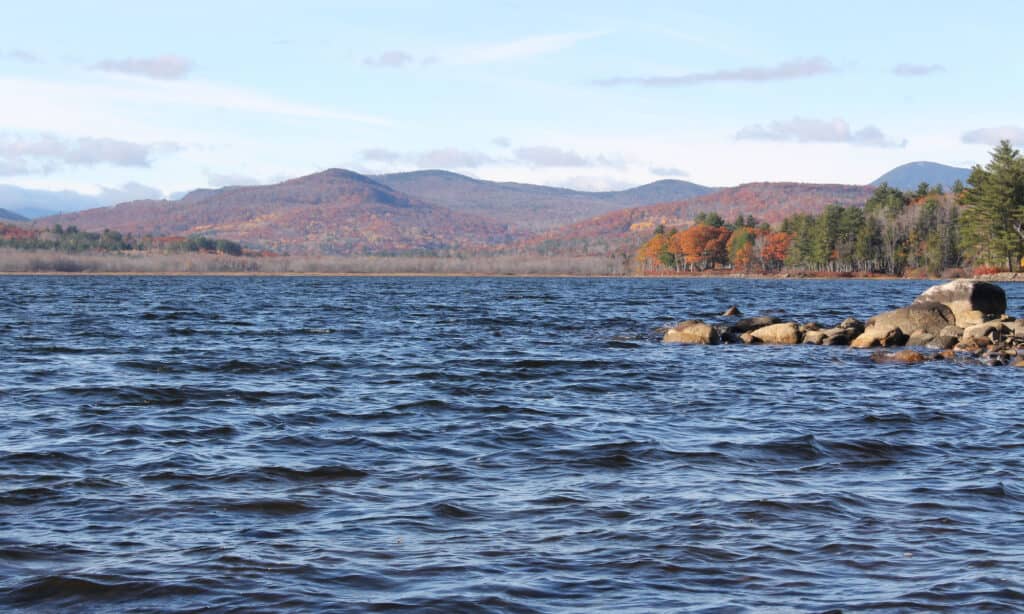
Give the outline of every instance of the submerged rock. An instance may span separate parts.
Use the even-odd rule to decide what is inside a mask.
[[[727,309],[723,312],[722,316],[725,317],[741,316],[742,314],[736,305],[732,305]]]
[[[906,349],[893,352],[876,351],[871,356],[872,361],[878,363],[900,363],[909,364],[925,362],[928,358],[923,354],[915,350]]]
[[[718,331],[712,326],[702,321],[690,320],[682,322],[667,330],[663,338],[663,342],[670,343],[697,344],[705,344],[712,345],[720,343]]]

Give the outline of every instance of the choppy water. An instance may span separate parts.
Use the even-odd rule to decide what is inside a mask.
[[[144,278],[10,278],[0,278],[0,607],[25,610],[464,611],[1019,611],[1024,608],[1024,418],[1020,394],[1024,370],[946,364],[874,365],[865,352],[833,347],[689,347],[659,344],[655,328],[688,317],[710,317],[734,302],[749,314],[770,312],[828,324],[906,304],[928,284],[912,282],[571,279]],[[1007,284],[1011,313],[1024,313],[1024,287]]]

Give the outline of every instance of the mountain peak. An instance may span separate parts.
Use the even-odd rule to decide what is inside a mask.
[[[938,163],[926,161],[914,161],[897,167],[884,174],[869,185],[876,186],[886,183],[890,186],[900,190],[914,190],[923,182],[932,185],[940,185],[949,190],[957,180],[965,183],[971,172],[971,169],[950,166]]]

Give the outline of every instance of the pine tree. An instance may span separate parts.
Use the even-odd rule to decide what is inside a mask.
[[[985,262],[1004,262],[1009,270],[1014,270],[1024,250],[1024,158],[1005,139],[992,152],[992,159],[985,167],[975,166],[968,180],[969,187],[961,194],[961,204],[965,207],[961,216],[962,237],[966,246],[972,250],[977,260]]]

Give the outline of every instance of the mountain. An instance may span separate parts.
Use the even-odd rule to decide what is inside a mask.
[[[873,187],[831,184],[775,183],[750,183],[731,188],[720,189],[705,195],[686,200],[620,210],[560,228],[527,240],[524,246],[544,252],[573,253],[603,253],[634,247],[647,238],[657,225],[682,226],[691,223],[696,214],[703,212],[716,212],[728,222],[740,215],[752,215],[762,222],[777,223],[794,213],[818,213],[830,204],[863,205],[873,192]]]
[[[0,208],[0,221],[15,222],[27,221],[28,218],[3,208]]]
[[[711,188],[680,180],[664,180],[622,191],[590,192],[530,184],[481,180],[446,171],[429,170],[372,176],[375,180],[394,189],[427,202],[457,211],[479,215],[524,231],[534,232],[547,230],[627,207],[682,200],[711,192]]]
[[[127,202],[115,206],[44,218],[36,222],[42,225],[75,225],[84,230],[112,229],[139,235],[181,236],[196,233],[289,253],[361,254],[366,253],[406,253],[460,248],[481,249],[516,239],[519,235],[505,225],[429,203],[397,191],[370,178],[350,171],[333,169],[272,185],[195,190],[179,200],[146,200]]]
[[[906,191],[916,190],[920,183],[925,182],[931,185],[941,184],[946,190],[950,189],[957,180],[965,183],[971,172],[968,168],[954,167],[932,162],[920,161],[902,165],[891,170],[872,182],[871,186],[877,186],[883,183],[887,183],[892,187]]]
[[[137,183],[130,182],[120,187],[104,187],[96,194],[88,194],[67,190],[57,191],[23,188],[11,185],[0,185],[0,207],[30,219],[63,213],[105,206],[134,199],[160,197],[160,191]]]

